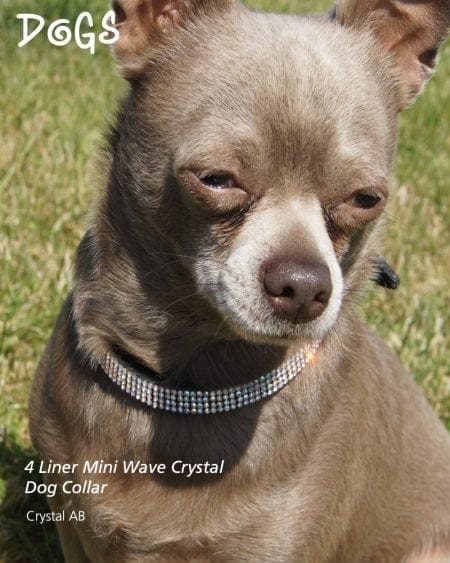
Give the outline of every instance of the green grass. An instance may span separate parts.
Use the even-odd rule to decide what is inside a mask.
[[[86,217],[96,185],[95,156],[106,123],[126,85],[117,76],[107,48],[99,45],[97,54],[92,56],[72,45],[61,49],[50,46],[42,36],[20,50],[16,45],[20,38],[20,26],[14,15],[20,12],[40,13],[50,20],[65,16],[71,18],[88,7],[98,22],[107,7],[107,1],[73,0],[63,3],[58,0],[35,1],[2,0],[0,26],[0,104],[2,135],[0,150],[0,369],[0,553],[6,561],[48,561],[61,560],[53,530],[25,523],[24,512],[36,505],[44,509],[42,498],[22,495],[25,464],[32,456],[27,428],[27,399],[34,370],[70,283],[75,248],[86,226]],[[385,254],[401,275],[402,284],[399,290],[390,293],[374,287],[362,300],[364,315],[398,354],[423,388],[438,415],[450,427],[450,383],[447,362],[449,316],[448,289],[449,240],[448,195],[450,172],[450,47],[442,55],[439,71],[418,103],[402,117],[393,195],[388,208]],[[300,12],[328,7],[327,1],[255,0],[252,5],[266,10]]]

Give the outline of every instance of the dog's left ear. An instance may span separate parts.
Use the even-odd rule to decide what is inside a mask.
[[[210,14],[231,8],[235,0],[114,0],[112,5],[115,15],[115,25],[119,33],[119,38],[113,46],[113,50],[120,68],[125,77],[131,79],[139,75],[152,52],[164,43],[164,37],[171,33],[173,29],[199,14]]]
[[[450,24],[450,0],[336,0],[335,7],[335,15],[338,21],[343,25],[359,29],[371,29],[377,38],[381,48],[391,55],[396,65],[401,90],[400,109],[410,104],[421,91],[426,81],[431,75],[435,67],[438,48],[447,35]]]

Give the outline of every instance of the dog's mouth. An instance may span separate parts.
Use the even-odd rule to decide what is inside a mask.
[[[258,312],[256,307],[252,307],[248,306],[240,306],[238,311],[234,310],[223,311],[223,319],[222,324],[223,334],[232,334],[242,339],[253,343],[280,346],[290,346],[295,343],[301,342],[308,343],[313,341],[322,340],[332,327],[336,319],[316,319],[306,323],[296,324],[280,319],[269,311]]]
[[[273,346],[288,347],[294,344],[301,342],[306,344],[317,340],[313,331],[309,334],[297,330],[283,330],[275,326],[271,329],[265,330],[252,330],[247,326],[243,326],[227,318],[227,326],[229,333],[246,341],[256,344]]]
[[[320,287],[311,291],[311,285],[305,287],[301,282],[296,289],[289,287],[278,291],[278,295],[270,294],[265,289],[252,292],[245,291],[236,283],[227,286],[227,277],[223,276],[215,287],[215,291],[211,292],[207,286],[205,290],[205,296],[218,314],[219,322],[214,336],[225,339],[238,338],[252,343],[288,347],[297,342],[307,343],[323,339],[332,328],[340,312],[343,280],[338,278],[337,286],[326,290]]]
[[[206,283],[197,288],[216,313],[215,330],[214,337],[226,339],[238,338],[257,344],[269,344],[279,346],[289,346],[296,342],[302,341],[306,343],[323,339],[337,320],[341,305],[343,281],[342,276],[337,278],[336,284],[332,283],[328,268],[320,264],[317,268],[308,264],[305,269],[291,270],[282,266],[274,275],[271,270],[262,280],[260,275],[245,284],[237,283],[236,276],[228,275],[225,269],[214,284]]]

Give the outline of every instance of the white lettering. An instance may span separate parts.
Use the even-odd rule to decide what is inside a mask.
[[[49,23],[47,34],[48,41],[53,45],[60,47],[68,45],[73,39],[78,47],[95,55],[96,43],[97,36],[94,31],[89,31],[82,33],[81,28],[85,23],[92,30],[94,26],[94,21],[93,17],[89,12],[85,11],[78,15],[74,24],[74,33],[72,33],[70,20],[61,18]],[[45,18],[36,14],[29,14],[21,13],[16,15],[17,19],[22,20],[22,38],[18,44],[19,47],[23,47],[35,38],[44,28],[46,24]],[[99,34],[98,39],[103,44],[110,45],[118,41],[120,35],[119,31],[115,25],[116,21],[116,16],[114,11],[110,10],[102,17],[102,26],[103,32]],[[32,30],[30,27],[31,22],[37,23]]]
[[[50,43],[56,46],[64,46],[71,42],[72,37],[72,33],[68,25],[70,24],[70,20],[64,19],[58,19],[53,22],[49,27],[47,32],[47,36]]]
[[[83,511],[72,511],[70,515],[69,516],[69,521],[75,520],[75,521],[79,522],[83,522],[85,519],[85,512]]]
[[[160,474],[164,474],[166,470],[166,465],[162,463],[158,464],[147,464],[140,461],[127,461],[123,460],[123,469],[124,473],[129,473],[152,474],[156,473]]]
[[[120,34],[118,30],[115,26],[116,22],[116,14],[113,10],[109,10],[105,15],[102,20],[102,27],[105,31],[99,34],[99,41],[104,44],[108,45],[113,44],[119,40]],[[110,37],[108,36],[113,35]]]
[[[94,25],[92,15],[88,12],[84,12],[79,15],[76,21],[75,26],[75,40],[77,45],[82,49],[89,50],[91,54],[95,54],[96,39],[96,35],[92,32],[88,32],[81,35],[80,29],[83,22],[85,19],[91,29]],[[83,38],[87,38],[87,42],[82,41]]]
[[[25,494],[30,494],[35,492],[45,495],[49,498],[55,497],[57,488],[57,484],[53,483],[54,484],[37,483],[33,481],[27,481],[25,487]]]
[[[45,23],[45,19],[39,15],[31,14],[17,14],[15,18],[23,20],[23,39],[17,44],[20,48],[24,46],[28,43],[41,32],[44,27]],[[28,23],[30,19],[38,22],[38,24],[30,33]]]

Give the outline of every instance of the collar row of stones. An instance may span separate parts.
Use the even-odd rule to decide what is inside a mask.
[[[314,355],[318,343],[314,343],[308,349],[296,354],[281,366],[262,376],[250,383],[221,390],[209,391],[187,390],[168,388],[154,383],[139,375],[133,370],[122,365],[119,360],[109,353],[105,357],[101,364],[101,366],[110,379],[126,393],[135,399],[151,407],[175,413],[190,414],[205,414],[226,412],[250,405],[271,396],[282,388],[301,372]]]

